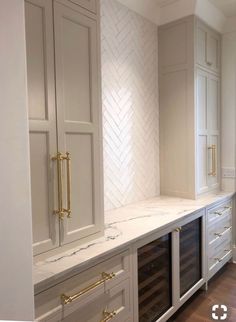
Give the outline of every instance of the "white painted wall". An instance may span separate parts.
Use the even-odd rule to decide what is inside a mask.
[[[236,164],[235,156],[236,134],[235,121],[236,123],[236,30],[235,32],[227,33],[222,35],[222,111],[221,115],[222,127],[222,167],[235,168]],[[235,191],[235,179],[229,178],[222,178],[222,188],[227,191]]]
[[[223,13],[210,2],[207,0],[197,0],[196,3],[195,10],[195,14],[208,24],[210,26],[219,32],[222,32],[223,30],[226,19]]]
[[[30,193],[29,166],[29,156],[27,120],[26,66],[25,57],[24,4],[24,0],[0,0],[0,41],[1,45],[0,56],[0,147],[1,154],[0,163],[0,207],[1,211],[0,234],[0,320],[23,320],[33,321],[33,310],[32,255],[31,216]]]
[[[222,156],[222,167],[236,168],[236,17],[228,18],[224,27],[224,33],[222,36],[222,108],[221,112],[222,130],[222,142],[221,146]],[[236,178],[222,178],[222,189],[228,191],[235,191],[236,185]],[[236,220],[235,213],[234,218],[234,243],[236,246]],[[236,248],[235,246],[233,256],[236,263]]]
[[[117,0],[124,5],[148,19],[158,25],[162,25],[167,23],[184,17],[190,15],[194,14],[198,16],[213,28],[222,33],[225,22],[225,17],[222,12],[211,3],[207,0]]]

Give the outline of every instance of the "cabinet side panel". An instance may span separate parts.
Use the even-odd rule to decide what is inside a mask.
[[[188,198],[195,198],[195,121],[194,98],[194,17],[190,16],[159,28],[159,72],[160,116],[160,163],[161,193]]]

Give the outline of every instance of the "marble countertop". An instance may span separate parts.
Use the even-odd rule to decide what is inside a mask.
[[[105,235],[90,242],[76,247],[41,261],[35,261],[33,268],[35,291],[36,294],[44,290],[68,277],[73,275],[90,265],[94,264],[105,256],[133,243],[150,234],[165,228],[177,222],[190,215],[194,212],[203,208],[211,206],[215,203],[222,201],[233,196],[234,193],[219,192],[206,195],[196,200],[193,200],[162,196],[136,203],[110,211],[105,214]]]

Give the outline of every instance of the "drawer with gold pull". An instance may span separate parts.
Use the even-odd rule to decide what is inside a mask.
[[[228,216],[232,216],[232,201],[228,201],[226,202],[221,204],[209,210],[208,213],[207,218],[208,224],[211,224],[213,222],[219,222],[223,220],[224,220],[224,218]]]
[[[228,230],[232,230],[232,219],[231,215],[227,215],[229,216],[225,216],[224,219],[218,222],[214,222],[210,225],[208,227],[208,244],[211,245],[216,240],[224,235]]]
[[[80,307],[87,306],[89,302],[104,294],[112,288],[126,279],[130,277],[130,262],[129,251],[127,250],[102,262],[99,264],[81,272],[52,287],[47,290],[40,293],[35,296],[35,309],[36,319],[54,310],[57,312],[62,310],[63,312],[69,310],[75,306],[76,308]]]
[[[130,298],[130,291],[129,278],[115,286],[109,289],[95,297],[90,297],[88,301],[85,305],[81,306],[77,303],[72,301],[70,305],[56,308],[39,317],[38,317],[37,321],[44,321],[57,322],[61,321],[68,322],[112,322],[125,321],[129,317],[131,313]]]
[[[219,237],[220,238],[210,245],[208,252],[208,269],[210,270],[216,265],[221,262],[223,257],[232,250],[232,233],[230,229],[228,229]]]

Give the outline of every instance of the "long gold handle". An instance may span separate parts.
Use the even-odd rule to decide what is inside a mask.
[[[65,305],[72,302],[73,301],[77,299],[81,296],[93,289],[104,283],[109,280],[113,279],[116,275],[113,273],[107,273],[103,272],[101,275],[101,279],[85,288],[74,295],[70,296],[66,295],[67,294],[62,294],[61,297],[61,301],[63,305]]]
[[[58,215],[60,219],[63,219],[64,215],[63,202],[63,194],[62,177],[62,165],[63,157],[61,152],[58,152],[56,156],[52,158],[52,160],[57,161],[57,167],[58,185],[58,209],[56,210],[54,210],[54,214]]]
[[[70,153],[68,152],[66,152],[66,157],[63,157],[64,160],[66,160],[67,176],[67,209],[62,209],[67,213],[67,217],[70,218],[71,218],[71,160]]]
[[[106,322],[110,320],[114,317],[116,316],[117,312],[113,310],[112,312],[107,312],[109,311],[105,310],[103,312],[103,319],[99,322]]]
[[[211,145],[213,146],[207,147],[209,148],[207,149],[212,151],[212,171],[209,173],[207,174],[210,176],[216,176],[216,145]]]

